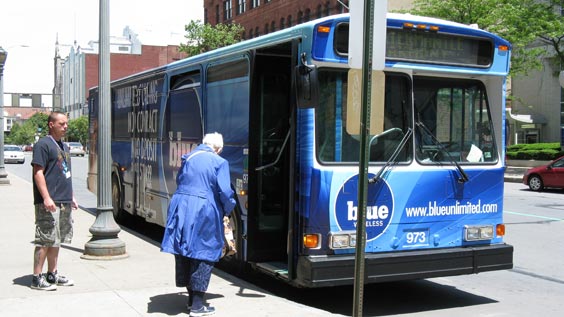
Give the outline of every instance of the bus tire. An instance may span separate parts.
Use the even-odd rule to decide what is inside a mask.
[[[122,194],[120,184],[118,179],[116,175],[112,175],[112,198],[113,216],[116,222],[123,225],[126,221],[126,216],[125,211],[121,208],[122,204]]]

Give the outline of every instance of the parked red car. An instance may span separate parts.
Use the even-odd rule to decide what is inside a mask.
[[[523,177],[523,184],[528,185],[531,190],[536,191],[540,191],[547,187],[564,188],[564,156],[559,158],[546,165],[541,166],[532,168],[526,171]]]

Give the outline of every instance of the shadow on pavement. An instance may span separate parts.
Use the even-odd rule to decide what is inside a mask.
[[[460,290],[452,286],[440,284],[426,280],[395,282],[365,285],[363,297],[363,316],[386,316],[400,314],[411,314],[423,312],[488,304],[497,302],[495,300]],[[298,289],[279,282],[253,280],[252,283],[276,295],[301,304],[323,310],[334,314],[351,315],[353,307],[352,303],[354,290],[354,286],[342,286],[313,289]]]
[[[149,301],[147,305],[147,313],[160,313],[168,315],[178,315],[183,313],[187,313],[186,302],[187,304],[188,297],[186,292],[181,292],[177,293],[173,293],[157,295],[149,298]]]
[[[28,288],[30,287],[32,279],[32,274],[28,274],[20,277],[15,278],[13,281],[13,285],[17,285],[22,286]]]

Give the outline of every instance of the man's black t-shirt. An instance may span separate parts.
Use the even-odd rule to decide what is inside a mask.
[[[56,142],[51,136],[47,136],[40,139],[33,147],[33,156],[31,164],[38,165],[43,167],[47,188],[52,200],[56,203],[71,203],[73,196],[70,153],[68,148],[63,142]],[[33,182],[34,204],[43,204],[44,200],[38,189],[34,177]]]

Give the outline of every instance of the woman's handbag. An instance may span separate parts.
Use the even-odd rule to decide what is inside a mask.
[[[221,257],[234,255],[237,251],[236,249],[235,240],[233,234],[233,230],[231,225],[230,218],[226,217],[223,218],[224,230],[224,248],[223,246]]]

